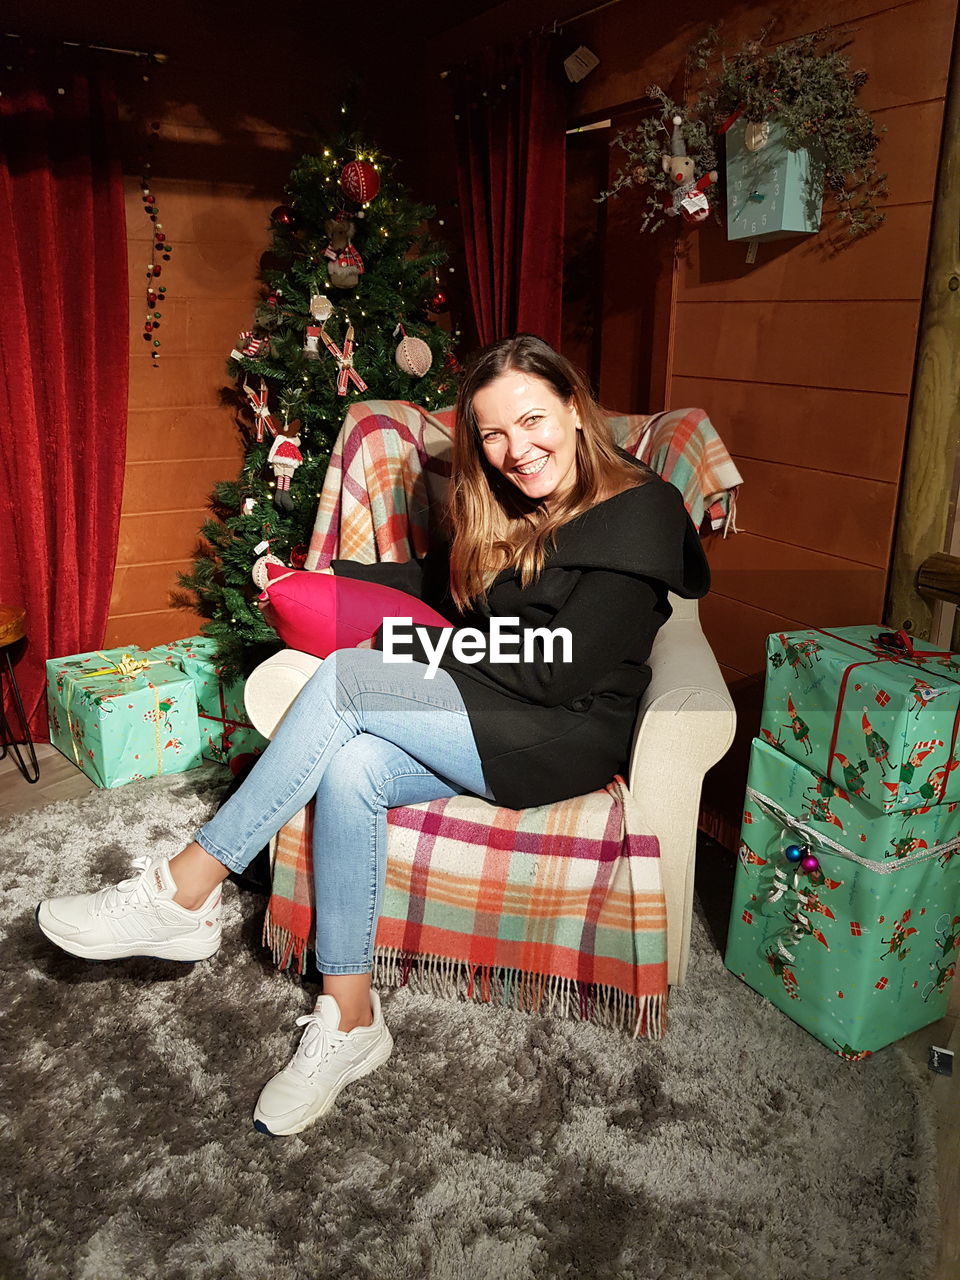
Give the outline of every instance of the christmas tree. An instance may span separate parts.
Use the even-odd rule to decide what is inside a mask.
[[[447,252],[423,230],[434,210],[413,201],[395,179],[393,163],[356,135],[346,135],[300,159],[286,186],[287,201],[271,213],[272,246],[259,265],[262,294],[249,331],[242,334],[227,363],[246,449],[240,477],[216,486],[192,573],[180,575],[179,604],[196,609],[207,619],[202,631],[216,641],[225,675],[245,674],[279,642],[257,606],[253,566],[265,552],[293,569],[303,566],[330,452],[350,404],[361,399],[404,399],[434,410],[454,401],[457,364],[450,350],[450,334],[427,317],[446,308],[438,274]]]

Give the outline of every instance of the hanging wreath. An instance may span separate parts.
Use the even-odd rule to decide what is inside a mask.
[[[691,47],[686,60],[684,97],[690,105],[672,102],[658,85],[649,86],[646,95],[659,103],[661,109],[613,139],[627,155],[610,188],[599,195],[601,201],[632,187],[647,192],[640,230],[653,230],[663,225],[675,204],[678,165],[666,161],[678,158],[675,117],[679,116],[681,146],[691,164],[681,181],[703,182],[698,209],[701,219],[717,206],[718,195],[708,176],[716,170],[720,138],[741,116],[758,130],[764,123],[780,125],[784,146],[791,151],[808,150],[834,204],[834,215],[855,238],[877,228],[886,218],[878,203],[887,196],[886,175],[878,170],[875,154],[883,130],[854,99],[869,77],[865,70],[853,70],[841,44],[849,33],[822,29],[769,48],[763,47],[769,28],[730,55],[720,50],[719,27],[713,27]],[[685,91],[693,71],[704,86],[693,96]]]
[[[875,154],[883,128],[876,128],[870,115],[854,99],[869,77],[865,70],[853,70],[840,42],[850,33],[824,29],[764,49],[767,28],[732,54],[720,54],[719,70],[710,78],[709,71],[719,52],[719,28],[711,28],[690,52],[693,65],[708,71],[708,81],[696,102],[695,111],[721,134],[739,117],[759,127],[764,121],[782,127],[784,144],[791,152],[807,148],[817,159],[826,192],[834,199],[836,217],[854,237],[876,229],[886,218],[877,202],[886,197],[885,174],[878,170]]]
[[[610,188],[600,193],[600,202],[634,187],[646,195],[640,231],[655,230],[674,216],[686,223],[702,222],[714,208],[717,200],[715,142],[708,124],[696,113],[671,100],[658,85],[650,85],[645,95],[659,103],[660,109],[629,129],[618,131],[612,145],[620,146],[626,157]]]

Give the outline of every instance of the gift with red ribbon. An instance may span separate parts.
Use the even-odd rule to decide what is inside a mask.
[[[367,391],[367,385],[353,365],[354,341],[354,329],[351,322],[347,329],[342,352],[330,337],[325,328],[321,327],[321,335],[327,349],[337,362],[338,367],[337,394],[344,397],[347,393],[348,383],[352,381],[360,392]]]
[[[199,635],[158,646],[150,651],[152,655],[180,669],[193,683],[196,699],[201,752],[204,758],[224,764],[244,753],[258,754],[267,746],[267,740],[253,727],[246,714],[243,698],[245,681],[242,677],[232,680],[225,679],[218,663],[216,642],[208,637]]]
[[[834,783],[845,792],[880,812],[924,813],[933,805],[960,800],[960,654],[945,651],[904,632],[857,626],[771,634],[767,642],[767,675],[760,734],[763,740]]]

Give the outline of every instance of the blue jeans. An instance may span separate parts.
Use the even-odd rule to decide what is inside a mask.
[[[385,875],[388,808],[471,792],[491,799],[464,704],[452,678],[440,669],[427,681],[423,663],[385,664],[379,651],[347,649],[329,655],[290,707],[273,739],[240,788],[194,836],[195,841],[232,871],[241,872],[274,834],[315,796],[313,835],[317,966],[321,973],[349,974],[370,972]]]

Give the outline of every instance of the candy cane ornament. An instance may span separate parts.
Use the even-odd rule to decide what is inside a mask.
[[[347,329],[342,352],[336,345],[327,333],[325,328],[321,328],[321,335],[325,345],[337,363],[339,371],[337,383],[337,394],[344,397],[347,393],[348,383],[352,381],[360,392],[367,390],[367,385],[353,365],[354,337],[354,329],[351,322]]]
[[[255,392],[245,380],[243,384],[243,389],[250,402],[250,406],[255,418],[257,443],[263,443],[265,430],[276,436],[277,430],[271,419],[268,404],[268,387],[261,376],[259,392]]]

